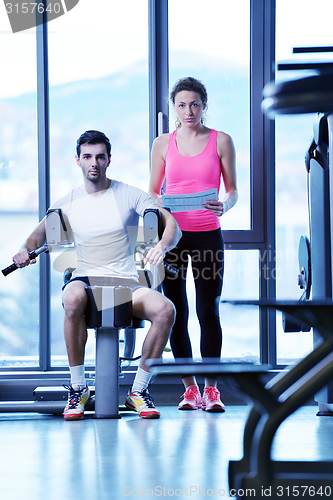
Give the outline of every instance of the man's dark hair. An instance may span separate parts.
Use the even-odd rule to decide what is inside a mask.
[[[170,98],[173,104],[175,104],[175,100],[176,94],[182,91],[192,91],[198,93],[203,103],[207,103],[208,97],[206,88],[202,82],[192,77],[187,77],[179,80],[176,83],[170,94]]]
[[[107,151],[108,156],[110,156],[111,152],[111,144],[108,138],[104,133],[94,130],[88,130],[90,131],[85,131],[79,138],[77,141],[76,146],[77,156],[80,157],[81,147],[84,144],[105,144]]]

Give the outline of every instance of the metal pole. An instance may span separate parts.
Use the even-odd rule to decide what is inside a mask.
[[[169,113],[168,97],[169,91],[169,64],[168,41],[168,0],[149,0],[149,91],[149,145],[150,149],[155,138],[159,135],[168,131]]]
[[[260,270],[260,298],[274,298],[276,294],[275,269],[275,202],[275,152],[274,122],[263,115],[261,108],[262,90],[265,85],[274,79],[274,71],[273,64],[275,57],[275,0],[263,1],[252,0],[251,5],[251,137],[253,141],[251,164],[253,173],[252,182],[252,228],[263,243],[259,244],[260,258],[259,262]],[[275,319],[276,313],[265,308],[260,308],[260,355],[262,363],[276,364],[276,325]],[[262,171],[258,170],[258,165],[263,165]],[[258,201],[258,196],[262,196],[260,204]],[[253,198],[254,191],[256,198],[255,202]],[[262,179],[257,177],[261,173]]]
[[[120,418],[119,411],[119,338],[118,329],[114,328],[100,328],[96,330],[96,359],[95,382],[95,418]]]
[[[43,16],[43,22],[36,27],[37,70],[37,111],[38,133],[38,173],[39,195],[39,221],[44,217],[50,204],[50,164],[49,131],[49,109],[48,74],[48,49],[46,0],[38,2],[44,4],[43,14],[38,13],[38,9],[36,9],[36,16]],[[48,254],[42,254],[39,260],[40,264],[40,296],[39,303],[40,329],[39,352],[41,370],[47,370],[50,366],[50,260]]]

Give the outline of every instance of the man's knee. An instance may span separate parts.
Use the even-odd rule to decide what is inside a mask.
[[[176,312],[174,304],[169,300],[170,299],[165,298],[165,302],[162,307],[163,316],[163,320],[167,322],[169,328],[174,324],[176,316]]]
[[[64,309],[66,314],[70,315],[78,313],[83,314],[86,308],[87,302],[87,297],[85,289],[82,287],[73,287],[67,290],[63,297],[63,303]]]

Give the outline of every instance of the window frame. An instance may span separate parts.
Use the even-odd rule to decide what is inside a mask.
[[[37,123],[38,145],[38,172],[39,220],[43,219],[50,205],[50,135],[49,112],[49,91],[48,68],[48,37],[47,14],[46,9],[43,9],[43,23],[36,27],[36,47],[37,69]],[[50,291],[51,283],[51,274],[50,257],[48,253],[40,254],[39,262],[40,270],[40,281],[39,304],[40,317],[39,346],[39,364],[42,371],[49,370],[51,365],[51,295]]]

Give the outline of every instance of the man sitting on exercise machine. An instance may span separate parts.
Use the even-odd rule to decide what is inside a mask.
[[[97,285],[106,278],[111,278],[110,284],[130,287],[132,291],[132,312],[137,318],[150,321],[151,325],[143,344],[141,360],[132,386],[126,400],[126,407],[137,411],[141,418],[159,418],[160,414],[155,407],[147,388],[151,377],[145,362],[149,358],[160,358],[168,339],[175,317],[175,311],[172,302],[155,290],[144,287],[139,283],[131,243],[133,239],[133,228],[137,228],[139,218],[149,208],[157,208],[161,213],[164,230],[160,241],[150,249],[144,259],[144,264],[160,265],[166,252],[174,248],[181,236],[181,232],[176,221],[169,212],[157,206],[150,196],[138,188],[107,178],[106,173],[111,160],[111,145],[109,140],[102,132],[91,130],[82,134],[76,144],[76,162],[82,171],[84,184],[53,204],[54,208],[60,209],[70,225],[77,255],[78,263],[71,280],[64,286],[62,299],[65,313],[64,320],[64,333],[71,376],[71,382],[67,404],[64,410],[64,419],[69,420],[83,419],[85,405],[89,398],[89,390],[85,380],[84,361],[85,346],[87,339],[87,330],[84,316],[87,303],[86,286]],[[46,240],[46,226],[44,218],[30,235],[21,250],[13,258],[14,263],[21,268],[35,263],[36,259],[29,259],[29,253],[44,244]]]

